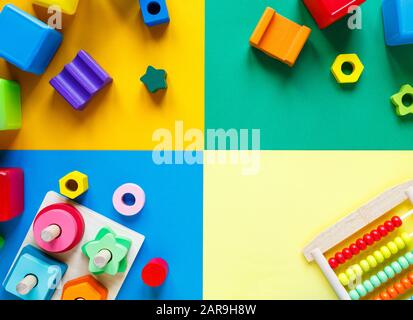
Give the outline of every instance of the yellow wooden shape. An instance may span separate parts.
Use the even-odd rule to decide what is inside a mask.
[[[75,14],[78,6],[79,0],[34,0],[33,3],[39,5],[39,6],[48,7],[55,5],[60,7],[63,13],[65,13],[71,15]]]
[[[77,171],[73,171],[59,180],[60,193],[65,196],[71,199],[75,199],[84,193],[88,190],[88,176],[82,173]]]
[[[333,64],[331,70],[334,76],[338,83],[342,84],[349,83],[356,83],[359,79],[364,69],[364,66],[356,54],[339,54]],[[349,73],[345,73],[346,65],[349,67]]]

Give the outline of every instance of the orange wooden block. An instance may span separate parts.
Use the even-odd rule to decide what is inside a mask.
[[[66,282],[64,286],[62,295],[61,300],[106,300],[108,292],[106,288],[91,275],[86,276],[82,277]]]
[[[311,32],[311,29],[305,26],[302,26],[276,13],[274,9],[267,7],[250,39],[250,44],[254,47],[264,52],[268,55],[289,65],[290,67],[294,65],[299,55]]]

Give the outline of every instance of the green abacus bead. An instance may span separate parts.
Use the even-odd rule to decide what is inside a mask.
[[[366,289],[368,293],[370,293],[374,291],[374,287],[372,283],[371,284],[370,280],[365,280],[363,283],[364,288]]]
[[[398,262],[401,266],[404,269],[408,269],[410,265],[407,259],[403,256],[401,257],[399,257]]]
[[[373,254],[375,258],[378,263],[383,263],[383,262],[385,259],[383,255],[380,251],[376,250]]]
[[[389,278],[387,275],[384,271],[381,271],[377,273],[377,276],[381,282],[381,283],[385,283]]]
[[[384,270],[385,274],[389,277],[387,278],[391,278],[389,279],[393,278],[395,276],[395,272],[392,267],[388,266],[384,268]]]
[[[388,247],[384,246],[383,245],[380,249],[380,251],[386,259],[390,258],[392,254],[391,253],[391,252]]]
[[[396,244],[392,241],[390,241],[387,245],[388,248],[393,255],[397,253],[399,250]]]
[[[411,244],[412,240],[412,239],[408,233],[404,232],[405,233],[402,233],[401,237],[407,246],[409,246]]]
[[[401,250],[405,248],[405,243],[401,237],[396,237],[394,240],[394,241],[397,246],[399,250]]]
[[[346,274],[342,273],[341,272],[338,276],[338,278],[340,282],[343,286],[347,286],[349,283],[349,279]]]
[[[354,281],[356,278],[356,273],[350,268],[349,267],[346,271],[346,274],[349,280],[350,281]]]
[[[363,271],[367,273],[368,271],[369,273],[370,267],[369,263],[365,260],[361,260],[359,264],[360,266],[363,270]]]
[[[375,275],[371,277],[370,280],[370,281],[375,288],[378,288],[381,284],[381,282],[377,275]]]
[[[408,261],[410,265],[413,265],[413,253],[411,252],[407,252],[405,255],[405,257]]]
[[[396,261],[392,263],[391,262],[391,267],[394,271],[397,274],[401,273],[403,269],[401,265]]]
[[[356,290],[351,290],[349,293],[350,298],[353,300],[359,300],[360,298],[360,296]]]
[[[368,292],[367,292],[366,288],[362,285],[361,284],[356,286],[356,290],[360,297],[362,297],[366,296]]]
[[[377,265],[378,264],[375,258],[371,255],[369,255],[366,259],[369,264],[371,268],[375,268]]]

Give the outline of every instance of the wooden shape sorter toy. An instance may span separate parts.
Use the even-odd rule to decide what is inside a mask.
[[[362,299],[387,300],[399,298],[408,293],[409,289],[413,289],[413,272],[405,273],[413,264],[413,252],[411,248],[413,233],[402,232],[387,241],[383,240],[392,233],[401,228],[405,220],[413,214],[413,209],[400,216],[391,216],[382,225],[376,222],[379,218],[384,218],[390,211],[406,201],[413,205],[413,180],[388,190],[320,234],[304,249],[303,253],[308,262],[315,261],[337,295],[340,300],[358,300]],[[348,241],[364,228],[369,228],[372,223],[376,223],[369,231],[344,248],[343,242]],[[341,248],[327,260],[325,256],[331,249]],[[359,262],[350,262],[357,256],[361,258]]]
[[[10,270],[3,284],[8,291],[26,300],[59,300],[63,298],[67,299],[80,289],[84,297],[75,297],[83,300],[90,299],[100,299],[115,300],[144,241],[144,236],[58,194],[51,191],[46,196],[39,210]],[[82,252],[82,248],[108,233],[101,230],[110,230],[111,234],[116,234],[116,239],[128,239],[129,246],[126,254],[122,256],[122,262],[117,273],[97,272],[92,276],[89,268],[91,259]],[[52,265],[60,264],[67,267],[67,271],[61,272],[62,276],[60,282],[56,277],[56,289],[51,292],[42,291],[42,295],[32,295],[33,290],[40,281],[45,281],[44,277],[40,278],[30,264],[20,262],[28,247],[46,259],[50,259],[41,270],[45,270],[47,264]],[[22,294],[15,294],[16,285],[20,280],[28,290]],[[101,261],[103,254],[111,248],[104,248],[96,254],[94,261]],[[62,295],[64,290],[71,286],[70,292],[66,290],[64,298]],[[21,273],[30,277],[21,279]],[[16,279],[12,284],[9,279]],[[20,272],[17,276],[15,270]]]

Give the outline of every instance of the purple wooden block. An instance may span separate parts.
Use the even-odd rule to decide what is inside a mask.
[[[98,64],[90,55],[83,50],[81,50],[72,62],[66,65],[61,73],[52,79],[50,83],[64,98],[69,103],[77,110],[83,110],[94,95],[108,84],[112,82],[112,78]]]

